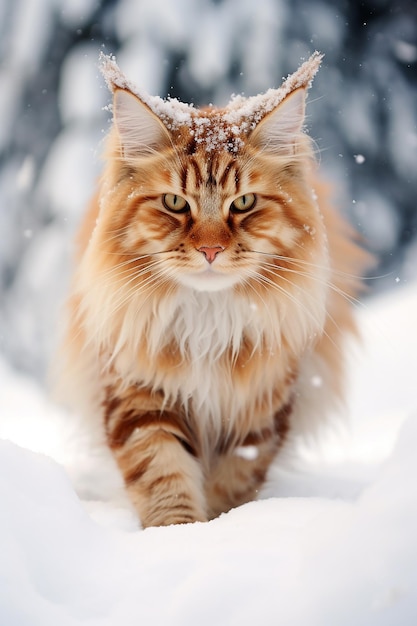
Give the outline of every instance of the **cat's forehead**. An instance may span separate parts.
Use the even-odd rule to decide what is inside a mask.
[[[245,138],[250,130],[250,123],[246,120],[242,119],[237,123],[231,124],[227,118],[227,111],[223,109],[218,109],[212,107],[200,110],[194,110],[188,124],[182,127],[182,136],[186,143],[186,150],[188,154],[193,154],[199,152],[206,152],[209,159],[209,153],[217,153],[221,152],[236,156],[245,144]]]
[[[244,151],[240,149],[235,137],[228,137],[229,150],[223,149],[214,149],[218,141],[224,142],[223,138],[218,139],[213,129],[213,134],[201,135],[202,143],[197,143],[194,136],[190,134],[187,141],[183,141],[183,145],[176,145],[176,153],[172,162],[171,176],[177,177],[179,185],[184,195],[197,189],[199,196],[206,194],[211,195],[219,193],[226,194],[236,194],[240,189],[242,184],[251,177],[254,167],[248,169],[247,160],[244,156]],[[209,141],[213,149],[207,149]]]

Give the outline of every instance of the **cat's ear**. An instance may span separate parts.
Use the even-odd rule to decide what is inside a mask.
[[[171,142],[169,134],[161,120],[152,112],[148,106],[129,90],[117,88],[114,93],[113,109],[114,121],[116,127],[119,135],[124,158],[131,159],[140,156],[148,156],[155,153],[159,149],[169,146]]]
[[[274,154],[285,155],[293,154],[304,122],[306,90],[303,86],[292,92],[277,106],[270,112],[265,115],[251,134],[249,140],[252,145],[264,152],[269,152]]]

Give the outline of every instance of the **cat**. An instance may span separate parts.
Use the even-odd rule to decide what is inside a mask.
[[[78,411],[100,420],[105,441],[111,449],[143,527],[205,521],[257,497],[273,460],[291,434],[303,430],[312,433],[342,396],[344,377],[344,336],[356,332],[351,303],[361,288],[359,277],[368,260],[353,231],[332,207],[327,188],[318,178],[312,142],[303,130],[306,93],[322,59],[316,52],[279,88],[254,97],[235,96],[225,108],[199,108],[141,93],[123,75],[112,57],[102,56],[102,71],[113,94],[113,124],[108,137],[102,181],[80,230],[78,262],[69,297],[68,327],[63,350],[67,364],[63,376]]]

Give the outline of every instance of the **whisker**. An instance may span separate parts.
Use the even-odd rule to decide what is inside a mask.
[[[99,273],[101,278],[121,277],[137,272],[141,275],[140,273],[144,274],[149,271],[153,268],[161,264],[161,260],[158,259],[151,262],[147,262],[146,264],[138,266],[129,267],[132,263],[136,263],[139,259],[134,259],[136,260],[126,261],[116,265],[114,267],[110,268],[104,272]]]
[[[311,262],[298,258],[290,257],[274,253],[260,251],[251,249],[247,251],[249,252],[269,257],[286,262],[310,267],[314,269],[323,270],[327,270],[329,269],[332,274],[348,279],[361,281],[364,280],[371,280],[381,278],[385,276],[365,277],[367,276],[357,275],[341,271],[334,268],[319,264]]]
[[[125,279],[118,289],[116,289],[115,293],[121,292],[121,297],[117,300],[112,300],[116,307],[112,310],[112,315],[123,306],[130,298],[133,293],[139,294],[144,291],[150,286],[158,282],[161,276],[169,275],[168,271],[164,268],[160,268],[158,272],[153,272],[145,281],[141,281],[139,285],[132,285],[127,291],[125,290],[128,285],[135,282],[141,276],[134,274],[127,282]]]
[[[337,293],[343,297],[351,304],[358,303],[356,304],[361,304],[361,302],[352,297],[352,299],[347,293],[337,289],[337,287],[328,282],[323,280],[312,274],[305,272],[301,272],[294,270],[289,269],[288,271],[292,273],[312,279],[327,287],[335,289]],[[281,278],[279,279],[284,280],[291,285],[295,284],[294,283],[277,272],[265,267],[265,271],[270,272],[275,276]],[[331,321],[338,330],[340,330],[340,328],[334,317],[329,313],[327,308],[326,313],[327,318]],[[280,269],[286,270],[286,268],[277,268],[276,266],[272,266],[273,270]]]
[[[300,303],[298,299],[292,294],[286,291],[282,286],[277,284],[268,277],[258,273],[255,273],[254,276],[261,285],[262,283],[276,290],[280,293],[284,293],[294,304],[299,305],[314,322],[318,325],[318,321],[306,307]],[[282,277],[284,281],[293,286],[295,285],[289,280]]]
[[[115,315],[131,298],[133,293],[139,294],[140,292],[145,297],[141,300],[140,305],[135,314],[139,314],[149,299],[156,290],[165,283],[169,283],[166,277],[167,273],[163,268],[161,271],[154,275],[146,282],[142,283],[139,290],[135,287],[131,287],[128,291],[122,294],[117,301],[112,300],[112,308],[107,313],[107,318]],[[105,323],[103,321],[102,327],[97,329],[97,335],[100,336]]]
[[[172,253],[173,250],[160,251],[144,254],[137,256],[132,256],[132,258],[127,259],[116,264],[109,268],[104,272],[99,275],[104,276],[108,274],[117,273],[120,268],[131,264],[136,263],[145,259],[150,258],[150,259],[155,256],[160,256],[166,254]],[[151,267],[153,263],[148,263],[149,267]],[[127,256],[125,253],[123,256]],[[161,262],[158,259],[157,262]]]
[[[245,289],[251,289],[256,295],[256,297],[260,299],[264,305],[269,317],[271,325],[270,328],[275,328],[277,321],[278,320],[274,319],[271,313],[271,308],[269,307],[264,299],[251,283],[252,282],[246,281],[244,284]],[[253,282],[258,282],[258,273],[254,270],[250,272],[250,277],[255,281]],[[282,343],[281,340],[281,331],[279,334],[279,341],[278,346],[281,350]],[[254,346],[254,350],[257,348]]]
[[[332,344],[340,353],[342,352],[340,348],[329,334],[308,308],[304,305],[292,294],[287,291],[281,286],[277,284],[269,278],[259,273],[255,275],[255,278],[261,285],[262,283],[284,295],[292,302],[303,310],[308,318],[310,318],[317,326],[322,328],[323,335],[327,337]],[[327,312],[326,315],[334,324],[339,331],[341,329],[333,317]],[[280,276],[280,278],[293,287],[294,283],[284,277]]]
[[[261,267],[277,276],[280,276],[280,272],[285,272],[290,273],[311,279],[312,280],[328,287],[351,304],[358,307],[365,306],[364,303],[330,281],[319,277],[311,273],[303,271],[275,265],[270,263],[262,262]]]

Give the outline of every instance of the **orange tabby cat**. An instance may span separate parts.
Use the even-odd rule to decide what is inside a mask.
[[[64,379],[72,384],[72,398],[84,413],[100,416],[108,443],[121,470],[129,494],[144,526],[207,520],[255,497],[274,458],[292,429],[314,429],[343,389],[343,335],[354,328],[350,304],[359,286],[356,278],[367,257],[353,242],[351,231],[329,205],[325,189],[317,182],[311,142],[302,130],[306,91],[321,62],[317,52],[279,88],[252,98],[235,97],[224,110],[210,107],[201,111],[172,99],[167,101],[138,93],[123,76],[112,59],[103,57],[103,72],[114,95],[114,124],[109,136],[103,182],[81,229],[81,255],[70,298],[71,316],[65,348],[68,364]]]

